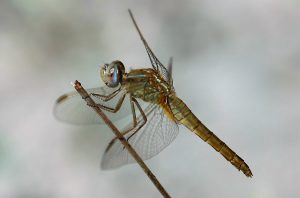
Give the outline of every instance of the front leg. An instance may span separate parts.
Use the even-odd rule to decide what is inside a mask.
[[[124,93],[121,97],[118,102],[114,108],[110,107],[100,104],[93,105],[89,104],[87,104],[88,106],[97,107],[98,107],[109,112],[114,113],[115,113],[120,110],[121,107],[126,95],[126,93]]]
[[[121,91],[121,87],[119,88],[108,95],[104,95],[93,93],[89,94],[91,95],[102,100],[106,102],[107,101],[111,100],[113,98]]]

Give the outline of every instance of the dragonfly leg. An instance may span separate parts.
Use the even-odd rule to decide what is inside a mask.
[[[123,94],[121,98],[119,99],[118,103],[117,103],[115,108],[110,107],[100,104],[96,104],[97,108],[98,107],[109,112],[115,113],[120,110],[121,107],[126,95],[126,94],[127,93]],[[96,105],[87,104],[89,106],[95,106]]]
[[[134,130],[134,131],[127,139],[128,142],[129,140],[129,139],[145,125],[147,121],[147,118],[145,114],[140,105],[134,97],[131,97],[131,101],[135,103],[135,104],[138,108],[142,116],[143,120],[142,124],[138,126],[138,128]]]
[[[130,96],[130,100],[131,108],[133,119],[133,127],[131,127],[125,131],[122,132],[122,135],[125,135],[134,129],[137,125],[137,121],[135,109],[134,105],[135,103],[133,100],[133,98],[131,94]],[[115,141],[116,140],[113,140],[118,138],[116,137],[111,141]],[[145,112],[141,112],[141,114],[143,113]],[[145,123],[141,124],[144,125],[144,124]]]
[[[131,94],[130,95],[130,101],[132,113],[133,119],[133,127],[136,127],[137,125],[137,120],[135,110],[134,103],[132,98],[133,98]]]
[[[106,102],[107,101],[111,100],[113,98],[120,92],[121,88],[120,86],[120,88],[114,91],[108,95],[104,95],[93,93],[89,94],[100,99]]]
[[[127,141],[143,127],[147,121],[147,118],[144,112],[135,98],[133,98],[130,94],[130,99],[132,112],[133,116],[133,127],[131,127],[122,133],[123,136],[127,134],[133,130],[134,130],[132,134],[127,138]],[[134,103],[137,106],[143,118],[143,122],[137,127],[137,119],[136,117]],[[106,149],[105,152],[107,152],[118,138],[116,137],[111,140]],[[124,150],[124,147],[123,148]]]

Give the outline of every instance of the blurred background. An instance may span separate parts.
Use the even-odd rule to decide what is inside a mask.
[[[265,198],[288,197],[300,197],[300,132],[300,66],[300,23],[299,1],[260,0],[248,1],[227,0],[223,1],[141,1],[130,0],[120,1],[70,1],[46,0],[42,1],[0,0],[0,91],[1,95],[0,112],[0,197],[27,198],[37,197],[54,198],[70,197],[74,198],[89,197],[159,197],[160,195],[147,177],[137,165],[129,165],[113,171],[102,171],[99,167],[101,156],[112,135],[106,126],[74,126],[59,122],[53,116],[53,106],[57,97],[66,92],[74,91],[70,83],[77,79],[87,88],[103,85],[99,77],[99,66],[117,59],[123,61],[128,70],[132,68],[149,67],[150,63],[142,44],[126,10],[131,8],[140,27],[149,44],[162,62],[166,64],[170,56],[174,57],[173,77],[177,93],[201,120],[233,149],[248,163],[254,175],[251,179],[247,178],[210,147],[184,127],[180,127],[180,134],[174,142],[157,156],[146,162],[172,197],[258,197]]]

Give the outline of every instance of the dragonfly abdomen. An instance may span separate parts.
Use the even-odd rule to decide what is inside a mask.
[[[198,136],[204,141],[211,145],[217,152],[221,153],[223,157],[239,170],[240,170],[248,177],[252,176],[251,170],[241,157],[240,157],[221,140],[212,132],[204,125],[201,122],[191,111],[182,100],[175,96],[171,96],[173,97],[169,97],[169,105],[174,117],[177,121],[185,126],[193,132]]]

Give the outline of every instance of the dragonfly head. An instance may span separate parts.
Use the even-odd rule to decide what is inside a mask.
[[[105,84],[109,87],[117,87],[122,81],[123,74],[125,73],[125,68],[122,62],[120,61],[113,61],[112,63],[108,64],[104,64],[101,68],[100,73],[101,77]]]

